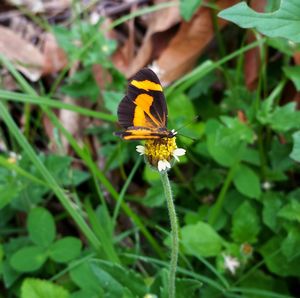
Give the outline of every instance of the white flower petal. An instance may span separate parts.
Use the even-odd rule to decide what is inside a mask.
[[[164,160],[164,161],[166,168],[170,168],[169,169],[171,168],[171,164],[166,160]]]
[[[174,130],[176,129],[172,129],[171,132],[174,136],[177,135],[177,131]]]
[[[144,155],[145,153],[145,147],[142,145],[138,145],[136,146],[136,150],[140,155]]]
[[[171,168],[171,167],[170,163],[166,160],[159,160],[158,163],[158,169],[160,172]]]
[[[161,160],[159,160],[158,163],[158,171],[160,172],[164,170],[165,168],[164,162]]]
[[[235,274],[236,270],[240,265],[239,261],[235,258],[231,256],[228,256],[224,255],[224,264],[225,268],[229,270],[232,274]]]
[[[181,156],[185,155],[186,151],[185,149],[181,148],[176,148],[172,153],[173,156],[178,156],[176,157]]]
[[[178,163],[179,161],[179,159],[177,155],[173,155],[173,156]]]

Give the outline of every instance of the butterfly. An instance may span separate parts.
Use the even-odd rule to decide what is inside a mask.
[[[176,132],[173,130],[171,131],[167,129],[167,124],[168,112],[165,98],[161,84],[156,74],[151,70],[147,68],[144,68],[134,75],[128,84],[127,94],[121,101],[118,108],[118,117],[119,123],[125,130],[117,132],[114,134],[125,140],[143,140],[152,139],[171,138],[175,136]]]

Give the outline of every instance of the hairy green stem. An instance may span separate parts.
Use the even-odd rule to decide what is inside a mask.
[[[167,172],[161,173],[161,178],[162,182],[167,203],[167,206],[169,214],[171,229],[171,256],[169,276],[169,298],[175,298],[176,289],[175,285],[176,277],[177,262],[178,258],[179,246],[178,225],[175,207],[173,199],[171,187]]]

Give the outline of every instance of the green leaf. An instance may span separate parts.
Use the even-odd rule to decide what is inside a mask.
[[[253,198],[259,198],[261,194],[261,191],[259,178],[254,171],[250,168],[244,165],[240,164],[235,172],[234,179],[233,177],[233,182],[237,190],[242,194],[248,197]]]
[[[94,264],[91,264],[92,271],[97,279],[101,287],[107,295],[110,294],[106,297],[115,297],[115,298],[119,297],[123,297],[123,287],[119,281],[114,278],[107,272],[101,268],[96,264],[92,263]]]
[[[62,287],[51,282],[44,280],[37,279],[31,278],[26,278],[23,282],[21,288],[21,298],[68,298],[70,297],[68,291]]]
[[[163,190],[162,186],[161,181],[157,181],[157,182],[147,189],[146,195],[144,196],[143,200],[140,200],[141,204],[151,208],[160,206],[165,202],[165,198],[163,194]]]
[[[183,246],[186,253],[192,255],[200,257],[209,257],[218,255],[221,251],[223,242],[222,238],[218,235],[212,227],[206,223],[202,222],[198,222],[197,224],[184,226],[181,230],[182,238],[181,242]]]
[[[271,115],[269,122],[272,128],[273,129],[279,132],[285,132],[291,130],[291,129],[300,128],[300,112],[296,110],[296,104],[295,102],[291,102],[283,106],[284,107],[277,106],[274,111]]]
[[[97,276],[97,271],[101,277],[104,271],[108,275],[114,280],[121,284],[124,289],[126,288],[132,293],[134,297],[144,297],[147,292],[147,288],[144,281],[142,277],[134,271],[111,262],[103,261],[99,260],[91,265]],[[103,289],[106,288],[102,285]]]
[[[233,22],[243,28],[255,28],[261,33],[267,36],[272,37],[282,37],[292,41],[296,43],[300,41],[300,34],[299,30],[300,24],[300,8],[298,0],[282,0],[280,7],[277,11],[269,13],[258,13],[253,10],[248,6],[246,2],[242,2],[235,5],[220,12],[218,16],[227,20]]]
[[[198,8],[200,7],[203,1],[204,0],[190,0],[188,1],[184,0],[180,0],[180,11],[181,15],[185,21],[189,21]]]
[[[19,191],[17,188],[13,188],[7,186],[9,185],[0,185],[0,194],[1,192],[0,201],[0,209],[1,209],[8,205],[17,195]]]
[[[181,279],[177,278],[179,279],[176,279],[176,296],[179,297],[194,297],[195,293],[195,291],[201,287],[202,287],[202,283],[196,280],[192,279],[185,278]]]
[[[292,135],[293,139],[293,148],[291,153],[290,154],[290,158],[298,162],[300,162],[300,131],[297,131]]]
[[[300,66],[286,66],[282,68],[286,76],[293,82],[295,86],[297,91],[300,91]]]
[[[42,265],[43,265],[47,258],[47,253],[44,248],[36,246],[28,246],[30,247],[26,247],[22,248],[12,255],[10,262],[11,266],[16,270],[20,272],[30,272],[38,270]]]
[[[297,200],[293,199],[294,200],[290,200],[290,203],[286,205],[279,211],[278,216],[279,216],[286,219],[290,221],[295,221],[293,220],[300,222],[300,204]]]
[[[273,170],[277,172],[285,172],[291,169],[295,164],[293,160],[289,157],[289,155],[291,151],[291,144],[289,143],[282,143],[276,138],[274,138],[271,145],[271,150],[269,150],[269,155],[272,167]]]
[[[38,207],[31,210],[29,214],[27,222],[27,226],[29,233],[30,239],[37,245],[43,247],[48,247],[52,243],[55,238],[56,231],[54,219],[52,215],[49,211],[42,207]]]
[[[166,268],[162,268],[156,275],[153,283],[152,283],[150,288],[149,293],[156,295],[157,297],[164,298],[168,298],[168,285],[169,273],[167,269]]]
[[[220,186],[223,181],[223,176],[219,170],[205,166],[201,169],[200,169],[196,175],[193,180],[195,185],[195,190],[200,191],[204,189],[207,189],[211,191],[215,190],[216,188]]]
[[[49,248],[49,257],[56,262],[61,263],[65,263],[70,261],[76,258],[80,255],[82,245],[80,240],[74,237],[65,237],[53,243]]]
[[[102,92],[104,101],[105,108],[109,111],[114,115],[117,115],[118,106],[121,100],[124,96],[124,93],[117,92],[113,91],[104,91]]]
[[[222,141],[224,144],[231,143],[237,144],[241,141],[246,141],[247,143],[251,143],[253,142],[255,137],[254,132],[248,125],[242,122],[237,118],[235,117],[221,116],[220,118],[225,127],[223,129],[222,134],[223,136]]]
[[[68,84],[61,87],[61,91],[66,94],[70,96],[75,98],[86,97],[95,102],[99,96],[100,92],[99,88],[96,82],[91,68],[87,67],[86,69],[79,71],[76,72],[69,80]]]
[[[276,232],[280,229],[278,221],[278,213],[281,208],[283,203],[282,201],[282,197],[279,193],[273,192],[269,192],[265,194],[264,194],[262,198],[263,206],[263,221],[269,228],[275,232]]]
[[[73,282],[82,290],[90,293],[94,293],[96,296],[94,297],[98,297],[98,293],[104,292],[103,291],[100,284],[91,267],[91,265],[89,261],[87,261],[83,263],[72,268],[72,266],[73,262],[71,265],[70,276]],[[87,297],[92,297],[91,295]]]
[[[257,236],[260,231],[260,226],[259,219],[257,214],[257,210],[246,200],[236,211],[233,216],[232,225],[231,236],[234,241],[240,243],[255,243],[257,240]]]
[[[99,289],[97,293],[94,292],[89,290],[80,290],[72,293],[72,294],[71,298],[102,298],[104,297],[104,293],[102,289]]]
[[[260,250],[263,257],[266,265],[269,271],[282,277],[293,276],[300,277],[300,271],[299,273],[300,263],[300,256],[296,257],[290,262],[281,251],[281,246],[283,241],[283,237],[277,236],[270,239]]]
[[[274,278],[273,276],[269,275],[262,271],[257,270],[251,272],[251,275],[246,276],[241,282],[242,289],[243,288],[247,288],[253,290],[253,295],[252,293],[247,295],[245,295],[245,297],[258,298],[262,298],[262,296],[260,292],[256,294],[256,290],[260,290],[273,291],[274,295],[274,297],[270,291],[270,295],[265,295],[266,298],[276,297],[276,294],[282,293],[281,288],[281,284],[280,280]],[[285,297],[289,297],[284,296],[281,298]]]
[[[224,134],[224,126],[218,121],[213,119],[207,121],[206,126],[205,133],[207,137],[207,148],[209,153],[216,162],[223,166],[228,167],[232,166],[234,164],[241,158],[241,154],[245,147],[245,143],[238,140],[234,134],[234,129],[231,135],[233,139],[228,136],[228,132]]]
[[[283,240],[281,247],[282,248],[282,252],[285,256],[290,261],[296,256],[299,254],[300,240],[300,233],[299,229],[295,227],[291,227],[288,232],[288,233],[287,237]]]
[[[22,273],[19,272],[13,269],[8,259],[5,259],[2,265],[2,268],[1,277],[6,288],[10,288],[20,276]]]
[[[169,118],[170,125],[168,126],[176,129],[180,128],[180,134],[184,135],[191,136],[195,135],[195,124],[185,125],[195,118],[196,114],[194,106],[191,100],[184,94],[177,94],[176,97],[173,97],[168,100],[168,105],[169,115],[173,118]],[[196,129],[197,134],[196,134],[199,139],[200,130],[197,126],[198,131]],[[186,138],[181,141],[186,142],[188,141]]]

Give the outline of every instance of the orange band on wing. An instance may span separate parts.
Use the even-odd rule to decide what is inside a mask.
[[[160,126],[160,122],[150,113],[150,108],[153,103],[153,97],[147,94],[142,94],[138,95],[134,101],[134,102],[137,106],[135,109],[133,122],[134,126],[139,126],[148,127],[147,122],[145,116],[145,112],[153,122],[158,126]]]
[[[156,91],[163,91],[163,90],[161,85],[148,80],[141,81],[133,80],[129,83],[139,89],[142,89],[147,91],[151,90]]]

